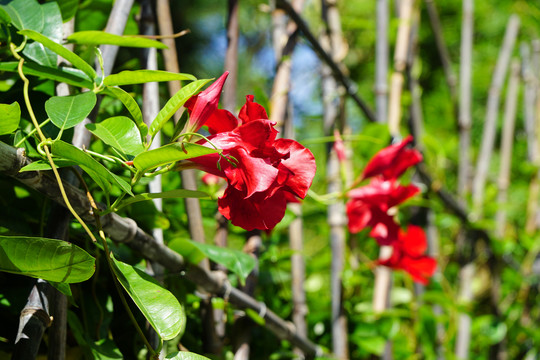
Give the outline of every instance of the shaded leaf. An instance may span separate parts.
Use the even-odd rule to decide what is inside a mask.
[[[31,30],[20,30],[19,33],[26,36],[31,39],[39,42],[49,49],[62,57],[66,60],[70,62],[74,67],[84,72],[91,80],[95,79],[96,75],[94,68],[87,63],[81,58],[77,55],[63,46],[58,44],[39,33],[35,31]]]
[[[23,275],[37,278],[41,278],[48,281],[70,283],[82,282],[88,279],[93,275],[95,268],[95,259],[85,251],[77,246],[61,240],[36,237],[10,236],[0,236],[0,271]]]
[[[56,43],[60,43],[62,39],[62,17],[57,2],[50,2],[41,5],[44,18],[44,25],[41,34]],[[39,42],[33,42],[26,45],[23,51],[24,55],[33,60],[39,64],[50,67],[57,67],[57,55],[52,51]]]
[[[198,264],[207,257],[204,252],[202,252],[199,248],[194,245],[194,242],[188,239],[175,239],[168,243],[169,248],[178,253],[187,261],[193,264]]]
[[[72,43],[90,45],[104,45],[104,44],[121,46],[125,47],[152,48],[165,49],[168,47],[159,41],[141,37],[131,36],[122,36],[100,31],[88,30],[90,31],[82,31],[76,32],[67,37],[67,41]]]
[[[138,127],[140,132],[143,137],[148,134],[148,129],[147,125],[143,121],[142,113],[139,106],[133,97],[128,93],[122,89],[118,87],[107,87],[103,92],[107,94],[116,98],[122,102],[126,108],[130,113]]]
[[[149,133],[153,137],[174,114],[188,99],[199,91],[210,79],[200,79],[192,82],[181,88],[174,96],[169,99],[165,105],[160,111],[150,126]]]
[[[76,13],[78,9],[79,0],[55,0],[58,4],[61,11],[63,23],[68,21],[75,16]]]
[[[209,195],[206,193],[201,191],[181,189],[170,190],[170,191],[155,193],[144,193],[136,195],[125,200],[120,203],[116,210],[120,209],[126,206],[137,202],[146,201],[159,198],[209,198]]]
[[[93,84],[82,71],[73,68],[65,67],[51,68],[33,63],[26,62],[23,66],[23,71],[25,75],[35,76],[59,82],[64,82],[70,85],[91,89],[93,88]],[[17,72],[18,62],[0,62],[0,71]]]
[[[158,167],[167,164],[200,156],[219,152],[219,150],[212,149],[204,146],[192,143],[171,143],[173,144],[168,144],[159,148],[144,152],[135,157],[133,161],[136,168],[144,172]]]
[[[123,191],[131,195],[133,195],[129,184],[124,180],[111,172],[100,163],[94,159],[89,155],[76,147],[60,140],[58,140],[53,142],[52,147],[53,154],[54,154],[68,160],[76,162],[107,194],[110,193],[111,183],[118,185]]]
[[[179,351],[178,352],[174,352],[166,356],[165,359],[170,360],[210,360],[209,358],[193,353],[189,352]]]
[[[21,112],[19,104],[16,101],[11,104],[0,104],[0,135],[9,134],[13,133],[18,128],[21,116]]]
[[[157,282],[154,278],[142,271],[132,266],[119,261],[113,258],[114,271],[119,281],[141,311],[145,317],[163,340],[169,340],[175,337],[183,331],[185,327],[186,321],[184,310],[174,295]]]
[[[61,129],[67,129],[72,127],[83,121],[90,113],[94,107],[97,101],[96,96],[91,90],[80,94],[69,96],[54,96],[48,99],[45,103],[45,109],[49,117],[55,126]]]
[[[126,70],[119,73],[110,75],[105,78],[103,83],[107,86],[115,86],[146,83],[151,82],[157,82],[181,80],[188,80],[193,81],[197,79],[193,75],[180,73],[175,73],[158,70],[144,70],[130,71]]]
[[[104,142],[120,151],[122,153],[135,156],[144,151],[144,147],[142,143],[141,135],[135,123],[129,118],[122,116],[118,116],[109,118],[99,123],[86,124],[86,128],[99,138]]]

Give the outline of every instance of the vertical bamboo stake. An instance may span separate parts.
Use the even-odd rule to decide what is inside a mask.
[[[401,96],[403,88],[404,78],[404,72],[406,65],[407,57],[407,53],[409,46],[411,23],[411,18],[414,0],[401,0],[400,11],[400,19],[394,55],[394,70],[391,76],[391,81],[389,101],[388,120],[388,125],[390,133],[393,137],[399,137],[400,133],[399,128],[401,116]]]
[[[388,32],[389,22],[389,4],[388,0],[377,0],[376,11],[376,67],[375,83],[376,105],[376,118],[378,123],[387,123],[388,99],[388,72],[389,50]]]
[[[496,216],[496,235],[501,239],[504,235],[504,231],[506,224],[506,211],[507,193],[510,181],[510,175],[513,143],[515,122],[517,106],[519,79],[519,73],[520,67],[518,61],[514,60],[511,65],[511,71],[504,111],[504,117],[501,150],[501,159],[498,182],[498,190],[497,204],[499,204]]]
[[[482,217],[482,206],[484,199],[484,195],[485,185],[488,173],[490,161],[495,139],[501,89],[505,78],[514,46],[518,33],[520,22],[518,15],[512,15],[509,20],[506,29],[502,46],[499,53],[493,75],[492,82],[490,86],[487,102],[487,106],[481,146],[477,160],[476,171],[473,181],[473,214],[478,219]]]
[[[458,121],[459,131],[459,153],[458,176],[458,196],[463,202],[469,190],[469,182],[471,166],[470,161],[470,147],[471,139],[470,131],[472,124],[472,87],[471,83],[472,77],[472,59],[473,37],[474,15],[474,0],[463,0],[462,15],[461,41],[460,58],[460,68],[459,115]]]
[[[283,123],[283,137],[288,138],[295,138],[293,116],[289,100],[289,91],[291,83],[292,54],[296,44],[296,24],[288,18],[282,9],[275,9],[272,14],[273,32],[273,44],[276,57],[277,68],[272,90],[270,119],[278,124],[278,128]],[[298,333],[303,336],[307,336],[307,327],[305,319],[307,312],[306,297],[304,289],[305,267],[303,252],[303,234],[302,205],[291,202],[288,206],[295,216],[289,227],[289,237],[290,247],[293,252],[291,256],[291,293],[293,305],[292,319]],[[299,14],[303,6],[304,0],[294,0],[292,6]],[[303,352],[295,347],[294,352],[300,357],[304,356]]]
[[[342,300],[343,293],[342,284],[342,274],[344,267],[346,220],[344,203],[341,201],[328,205],[328,223],[330,227],[330,241],[332,258],[331,265],[331,313],[333,354],[339,359],[349,359],[347,321],[344,312]],[[341,23],[336,0],[322,0],[323,16],[327,29],[321,38],[321,46],[331,55],[334,62],[339,63],[345,55],[346,49],[343,42],[341,30]],[[325,66],[323,70],[322,87],[323,93],[325,134],[332,134],[334,127],[343,130],[343,122],[338,119],[344,115],[340,110],[344,96],[340,96],[337,84],[329,68]],[[327,164],[328,193],[339,192],[343,189],[339,162],[335,151],[331,148]]]

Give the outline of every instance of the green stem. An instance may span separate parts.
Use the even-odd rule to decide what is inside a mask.
[[[37,132],[36,128],[35,128],[31,130],[27,135],[14,145],[16,147],[20,147],[26,140],[32,136]],[[48,118],[40,124],[39,123],[39,128],[41,128],[50,122],[50,118]]]
[[[125,162],[121,159],[117,158],[113,156],[109,156],[103,155],[85,148],[83,151],[93,156],[109,162],[116,163],[120,164],[125,165]]]

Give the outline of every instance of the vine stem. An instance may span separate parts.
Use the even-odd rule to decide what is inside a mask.
[[[24,59],[17,52],[14,44],[10,42],[10,47],[15,58],[19,59],[18,70],[19,75],[24,82],[23,91],[24,99],[32,122],[37,132],[42,143],[46,142],[47,140],[42,131],[32,108],[29,96],[29,81],[24,74],[23,69]],[[56,179],[62,196],[66,206],[75,218],[81,225],[90,237],[94,243],[97,241],[95,237],[86,224],[73,208],[67,196],[61,179],[50,152],[47,143],[43,147],[46,154]]]

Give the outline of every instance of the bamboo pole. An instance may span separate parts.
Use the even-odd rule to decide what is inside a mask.
[[[472,192],[473,200],[473,213],[476,219],[481,219],[483,210],[482,207],[484,199],[485,185],[487,179],[491,156],[494,145],[501,90],[505,79],[511,56],[518,33],[520,22],[518,15],[512,15],[509,19],[500,51],[497,60],[487,99],[487,105],[482,140],[476,166],[476,172],[473,181],[473,188]]]
[[[375,73],[376,115],[376,120],[380,123],[387,123],[388,99],[388,73],[389,51],[388,29],[389,25],[389,0],[377,0],[376,11],[376,65]]]
[[[473,38],[474,14],[474,0],[463,0],[462,15],[460,61],[459,104],[459,116],[458,120],[459,134],[459,152],[458,175],[458,197],[464,202],[466,194],[470,191],[469,180],[471,176],[470,151],[471,137],[470,131],[472,124],[472,60]]]

